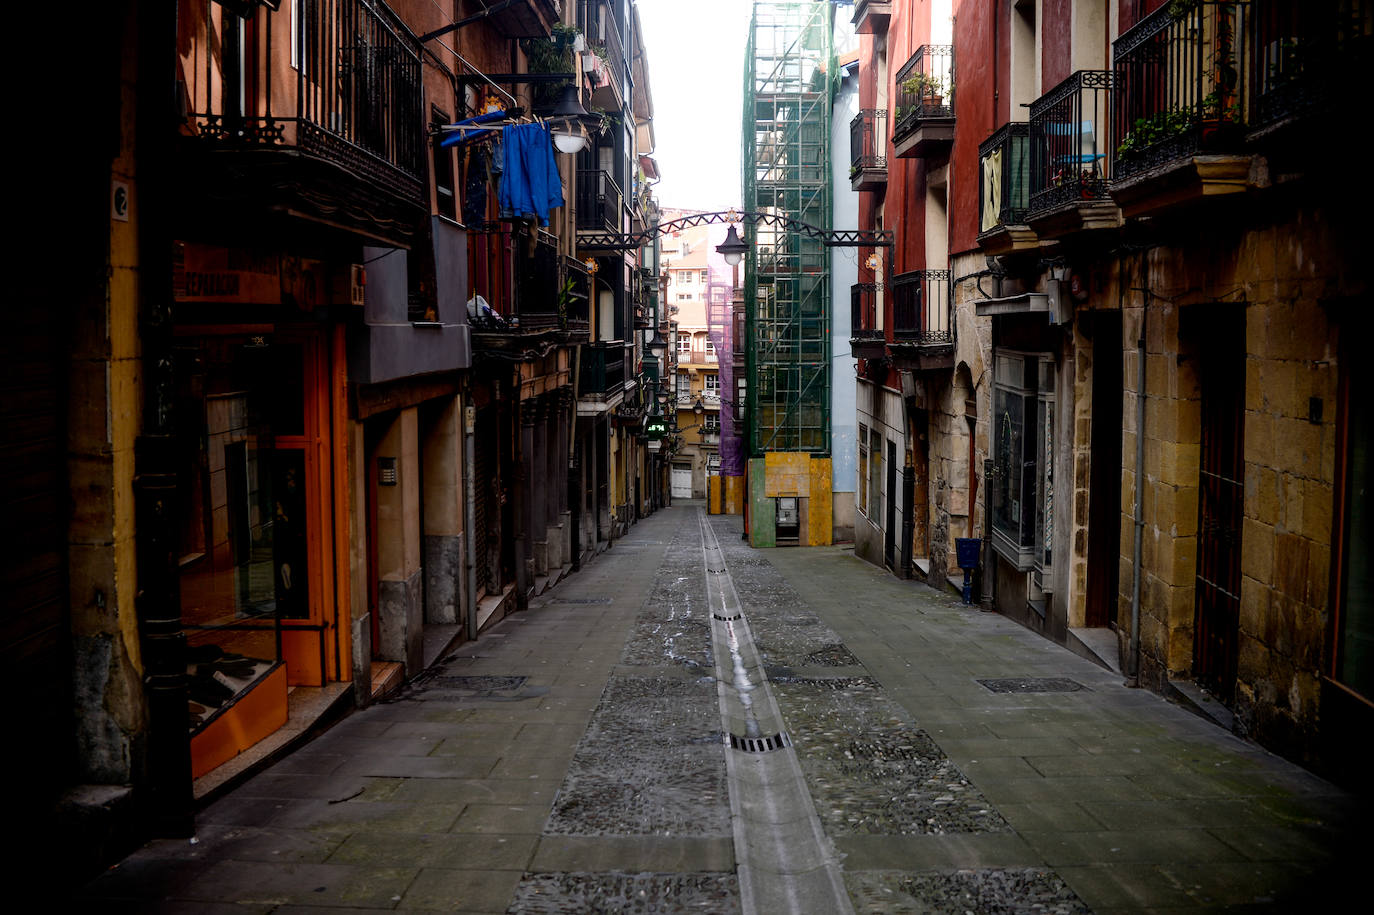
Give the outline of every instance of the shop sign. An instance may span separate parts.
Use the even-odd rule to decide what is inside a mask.
[[[233,303],[267,305],[286,305],[307,311],[326,303],[326,279],[323,261],[255,249],[223,247],[189,242],[176,242],[174,249],[174,299],[180,303]]]

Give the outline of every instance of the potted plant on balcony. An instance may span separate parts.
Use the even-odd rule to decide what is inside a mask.
[[[905,92],[918,98],[920,106],[937,108],[943,105],[944,95],[947,88],[944,79],[940,76],[918,72],[902,82],[901,87]]]

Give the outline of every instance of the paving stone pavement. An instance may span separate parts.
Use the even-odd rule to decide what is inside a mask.
[[[857,912],[1046,913],[1323,911],[1358,879],[1369,850],[1362,801],[1307,773],[999,617],[869,566],[844,547],[755,551],[740,543],[738,517],[711,518],[826,835],[842,859],[845,884]],[[728,781],[716,691],[696,503],[657,512],[559,586],[439,663],[396,699],[358,712],[201,812],[195,840],[156,840],[75,893],[79,906],[118,911],[736,912],[740,909]],[[1065,692],[995,692],[979,681],[1000,678],[1067,679],[1082,688]]]

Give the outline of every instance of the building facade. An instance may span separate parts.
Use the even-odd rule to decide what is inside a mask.
[[[1348,393],[1361,373],[1348,357],[1363,320],[1351,306],[1368,292],[1346,232],[1359,206],[1320,166],[1307,137],[1350,78],[1367,78],[1368,10],[1260,2],[1047,2],[1039,3],[855,3],[854,22],[861,34],[860,117],[891,124],[886,173],[868,166],[861,143],[852,148],[862,219],[897,231],[891,275],[874,276],[872,305],[857,306],[852,345],[860,367],[860,463],[858,510],[872,528],[855,539],[862,555],[940,585],[958,573],[961,538],[980,554],[981,598],[999,611],[1156,689],[1185,699],[1237,731],[1321,771],[1339,775],[1351,765],[1352,729],[1369,720],[1374,689],[1365,675],[1369,604],[1363,578],[1365,484],[1359,476],[1367,426]]]
[[[24,809],[51,830],[32,844],[36,855],[87,869],[148,833],[190,834],[196,805],[238,767],[345,707],[373,701],[570,571],[652,509],[642,356],[655,280],[652,251],[581,252],[580,232],[605,225],[623,233],[652,225],[652,105],[635,7],[629,0],[525,0],[490,10],[470,0],[151,4],[130,0],[102,10],[101,23],[118,52],[105,55],[104,140],[82,150],[75,186],[99,192],[100,208],[74,209],[73,259],[83,280],[75,310],[59,325],[29,292],[5,352],[19,369],[6,383],[4,459],[43,468],[5,483],[7,514],[34,531],[7,552],[4,651],[44,699],[24,706],[43,748],[19,768],[33,784]],[[589,138],[583,153],[557,154],[545,124],[566,85],[598,118],[551,120]]]

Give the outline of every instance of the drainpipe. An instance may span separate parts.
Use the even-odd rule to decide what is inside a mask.
[[[1143,511],[1145,434],[1146,332],[1150,292],[1145,290],[1137,348],[1136,447],[1132,590],[1131,613],[1131,632],[1127,686],[1139,687],[1140,651],[1140,599],[1142,583],[1141,567],[1144,523]]]
[[[475,407],[472,402],[472,392],[469,388],[464,406],[465,521],[466,600],[467,606],[466,628],[468,640],[476,640],[478,633],[476,585],[475,516]]]

